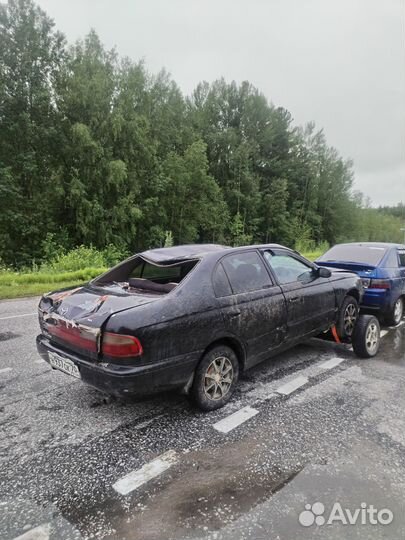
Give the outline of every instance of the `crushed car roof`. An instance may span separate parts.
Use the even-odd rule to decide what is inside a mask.
[[[278,244],[264,244],[233,247],[215,244],[187,244],[183,245],[163,248],[158,248],[145,251],[138,255],[149,261],[157,264],[172,261],[177,261],[200,258],[206,255],[214,252],[231,251],[237,251],[243,249],[254,248],[252,249],[275,248],[279,248],[290,249]]]
[[[231,249],[227,246],[214,244],[189,244],[177,246],[153,249],[142,252],[140,256],[144,258],[157,263],[166,261],[199,258],[208,253],[222,251],[226,249]]]

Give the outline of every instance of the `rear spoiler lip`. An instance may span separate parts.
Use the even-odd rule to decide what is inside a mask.
[[[347,267],[351,266],[358,267],[359,270],[376,270],[377,266],[365,263],[350,262],[346,262],[342,261],[341,262],[329,261],[315,261],[315,265],[346,270],[355,270]]]

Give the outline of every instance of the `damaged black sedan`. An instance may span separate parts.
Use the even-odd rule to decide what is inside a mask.
[[[39,302],[39,318],[41,333],[36,339],[39,354],[54,368],[66,372],[107,393],[120,396],[132,394],[141,395],[176,388],[186,390],[201,409],[210,410],[223,406],[231,397],[240,373],[275,354],[332,328],[343,339],[352,336],[358,315],[358,304],[362,296],[361,279],[353,273],[320,268],[290,249],[277,245],[264,245],[233,248],[209,244],[182,246],[149,250],[130,258],[84,286],[47,294]],[[364,355],[371,356],[375,353],[371,338]]]

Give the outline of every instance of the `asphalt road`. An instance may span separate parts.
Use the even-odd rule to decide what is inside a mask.
[[[386,332],[379,356],[372,360],[358,360],[348,347],[313,340],[246,373],[233,400],[224,409],[207,414],[195,411],[184,396],[168,394],[141,401],[112,401],[75,379],[50,369],[36,354],[35,339],[38,329],[36,314],[37,299],[0,302],[0,538],[30,540],[95,538],[139,540],[194,539],[292,539],[320,538],[399,539],[405,537],[405,392],[405,324]]]

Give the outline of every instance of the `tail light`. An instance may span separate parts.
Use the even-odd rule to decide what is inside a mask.
[[[118,357],[122,358],[139,356],[143,354],[143,348],[138,338],[129,335],[125,335],[108,332],[103,334],[102,343],[102,349],[101,347],[102,354],[113,357]]]
[[[83,326],[67,326],[65,322],[62,322],[58,325],[46,325],[46,331],[53,336],[80,348],[88,350],[92,352],[97,352],[97,333],[91,328],[87,328]]]
[[[371,279],[370,283],[368,288],[373,289],[383,289],[387,290],[391,288],[391,285],[390,280],[384,279]]]

